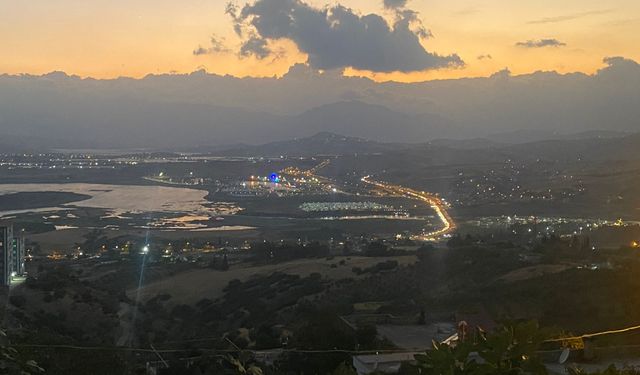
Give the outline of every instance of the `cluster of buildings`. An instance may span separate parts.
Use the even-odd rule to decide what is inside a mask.
[[[274,172],[266,176],[258,176],[252,175],[248,180],[237,181],[223,187],[220,191],[235,197],[251,197],[275,195],[283,197],[310,194],[313,195],[320,194],[318,195],[330,194],[338,192],[337,188],[328,180],[324,178],[315,176],[309,171],[303,171],[295,167],[289,167],[284,169],[279,173]]]
[[[374,202],[366,201],[368,202],[306,202],[300,205],[300,209],[306,212],[322,212],[345,211],[383,211],[390,212],[395,210],[394,207]]]
[[[5,168],[9,170],[30,170],[61,169],[65,170],[72,169],[114,169],[123,166],[137,165],[138,161],[133,159],[125,158],[113,158],[106,156],[100,156],[84,154],[42,153],[40,154],[0,154],[0,168]]]
[[[220,191],[234,197],[260,197],[274,194],[281,197],[295,195],[299,192],[297,187],[293,185],[284,177],[278,174],[274,173],[269,176],[251,176],[249,180],[232,183],[220,189]]]
[[[25,241],[22,233],[14,233],[12,226],[0,226],[0,285],[5,286],[10,286],[15,277],[23,277],[25,274]]]
[[[164,172],[160,172],[160,173],[149,176],[143,178],[150,181],[157,182],[165,184],[174,185],[191,186],[195,186],[208,185],[213,183],[212,178],[206,178],[194,176],[194,172],[190,172],[186,175],[182,176],[169,176]]]
[[[453,183],[454,202],[459,206],[471,206],[489,203],[512,202],[564,201],[575,198],[585,193],[586,189],[582,181],[575,176],[564,173],[558,169],[534,167],[530,165],[514,164],[512,160],[507,160],[502,168],[480,171],[464,172],[459,170],[458,177]],[[532,182],[544,180],[548,181],[548,186],[538,186]],[[529,189],[523,185],[530,185]]]

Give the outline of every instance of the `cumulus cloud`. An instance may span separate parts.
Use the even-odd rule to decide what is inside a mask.
[[[405,28],[412,31],[421,38],[425,39],[433,37],[431,31],[426,28],[418,16],[418,12],[408,9],[396,9],[396,20],[394,28],[396,27]]]
[[[238,16],[239,10],[238,5],[232,2],[228,2],[226,5],[225,10],[225,14],[226,14],[232,18],[234,26],[234,30],[237,35],[241,37],[243,36],[241,20],[239,18],[239,14]]]
[[[224,42],[224,38],[220,39],[214,35],[210,39],[210,46],[208,47],[198,46],[192,53],[197,56],[199,55],[216,54],[214,53],[230,52],[230,49],[225,46]]]
[[[495,79],[506,79],[512,76],[510,69],[507,67],[505,67],[505,68],[492,74],[490,77],[490,78]]]
[[[478,56],[477,57],[478,60],[492,59],[492,55],[490,54],[482,54]]]
[[[565,43],[553,38],[548,38],[550,39],[529,40],[522,42],[515,43],[517,47],[532,48],[555,47],[562,47],[567,45]]]
[[[193,50],[193,54],[197,56],[200,55],[205,55],[209,53],[208,49],[205,48],[201,46],[198,46],[197,48]]]
[[[607,57],[603,59],[603,63],[606,64],[606,67],[598,71],[598,77],[618,77],[617,79],[624,82],[630,87],[637,87],[640,82],[640,64],[633,60],[618,56],[611,57]]]
[[[268,48],[267,41],[263,38],[253,35],[243,42],[239,52],[241,56],[247,57],[252,55],[259,59],[263,59],[267,57],[271,54],[271,50]]]
[[[618,67],[623,66],[637,69],[640,65],[639,63],[631,59],[626,58],[621,56],[614,56],[610,57],[605,57],[603,60],[604,63],[608,65],[608,67]]]
[[[394,9],[403,8],[407,5],[407,0],[383,0],[383,4],[385,8],[390,9]]]
[[[411,10],[397,8],[396,19],[391,25],[382,16],[375,14],[361,15],[339,4],[318,8],[299,0],[256,0],[247,4],[240,10],[233,5],[227,6],[227,12],[234,21],[234,27],[238,35],[251,35],[244,42],[240,54],[266,57],[269,53],[268,41],[282,39],[292,40],[301,51],[308,55],[308,64],[316,69],[329,70],[349,67],[377,72],[409,72],[450,67],[459,67],[465,64],[457,54],[442,56],[426,50],[420,40],[432,35],[419,21],[417,13]],[[398,1],[391,1],[396,4],[403,3]]]

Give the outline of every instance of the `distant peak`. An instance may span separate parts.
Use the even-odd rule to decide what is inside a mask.
[[[332,142],[337,142],[335,141],[344,142],[359,142],[357,143],[366,142],[370,142],[370,141],[362,138],[354,137],[347,136],[331,132],[326,131],[322,131],[317,133],[307,139],[315,141]]]
[[[43,78],[58,79],[62,79],[71,77],[66,73],[62,71],[53,71],[42,75]]]
[[[325,104],[320,105],[311,109],[309,111],[324,109],[339,108],[339,109],[343,108],[348,109],[379,109],[390,110],[386,107],[381,105],[368,103],[366,102],[354,99],[349,100],[343,100]]]
[[[318,133],[308,138],[317,139],[329,139],[342,138],[346,138],[345,136],[330,132],[324,131]]]

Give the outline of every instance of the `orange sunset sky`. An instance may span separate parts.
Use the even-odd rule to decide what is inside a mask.
[[[278,51],[278,55],[261,60],[254,57],[240,57],[237,52],[241,41],[234,33],[231,19],[225,12],[226,0],[27,0],[0,0],[0,73],[18,74],[22,73],[41,74],[57,70],[84,77],[111,78],[122,76],[135,77],[169,72],[185,73],[204,68],[211,73],[239,76],[281,76],[293,64],[306,61],[306,55],[300,52],[294,42],[286,40],[270,41],[270,49]],[[458,54],[465,62],[465,67],[402,73],[376,73],[346,68],[346,74],[368,76],[378,80],[418,81],[431,79],[486,76],[507,67],[515,74],[544,70],[592,73],[603,66],[602,59],[608,56],[623,56],[640,62],[640,0],[597,1],[593,0],[477,0],[409,0],[407,7],[418,12],[422,22],[433,34],[432,38],[421,40],[425,50],[443,55]],[[361,14],[377,13],[392,21],[393,13],[383,8],[382,0],[342,0],[338,1],[308,0],[308,4],[318,7],[339,3]],[[200,46],[208,48],[212,35],[224,42],[225,51],[195,56],[193,51]],[[525,48],[515,44],[542,39],[556,39],[564,45],[535,48]],[[240,8],[248,2],[238,1]]]

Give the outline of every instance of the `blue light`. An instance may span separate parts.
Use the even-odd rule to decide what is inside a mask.
[[[271,182],[278,183],[281,181],[280,176],[277,175],[279,174],[273,173],[272,173],[269,178]]]

